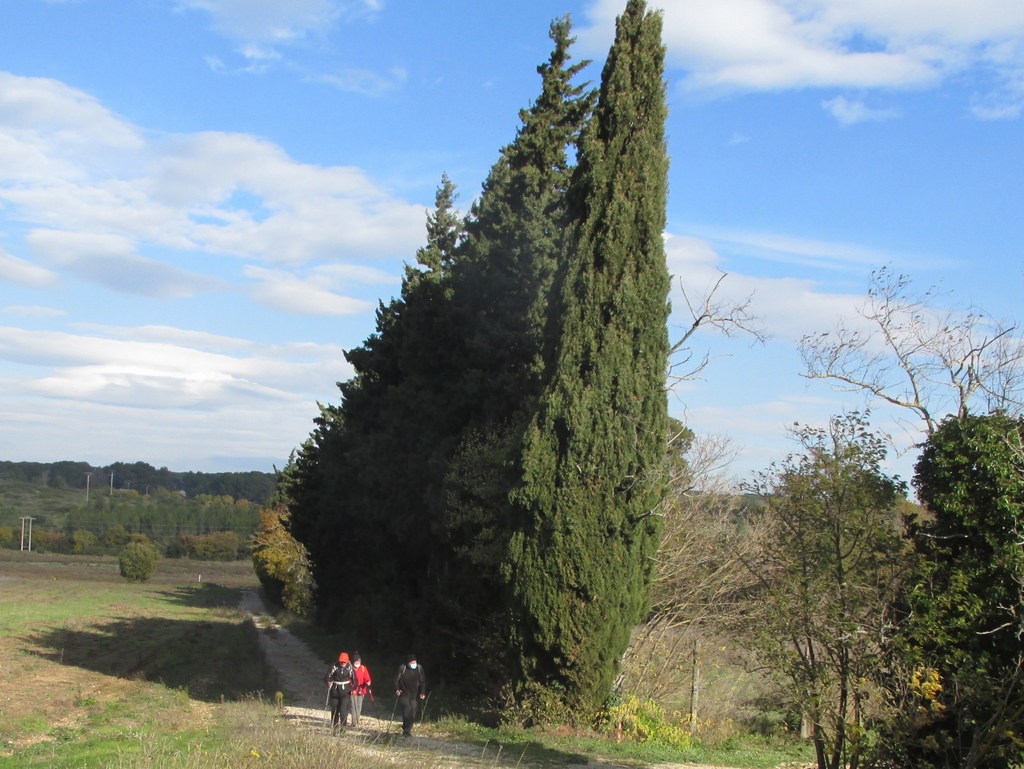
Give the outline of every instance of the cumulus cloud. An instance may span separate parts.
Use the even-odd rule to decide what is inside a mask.
[[[1004,84],[986,95],[992,116],[1024,99],[1021,78],[1024,68],[1024,4],[999,0],[951,0],[939,4],[926,0],[749,0],[653,0],[664,12],[664,36],[670,63],[684,68],[683,86],[692,89],[735,89],[768,90],[805,87],[854,88],[913,88],[934,86],[952,74],[977,71]],[[595,0],[588,12],[591,26],[580,34],[589,44],[606,43],[611,36],[614,16],[622,10],[618,0]]]
[[[422,238],[424,207],[401,201],[371,181],[361,169],[341,166],[326,167],[296,162],[277,145],[250,135],[214,132],[153,137],[110,112],[85,94],[49,80],[4,75],[0,80],[0,205],[6,204],[6,216],[34,227],[27,241],[39,264],[0,251],[0,273],[6,281],[37,287],[53,284],[62,272],[120,290],[164,299],[223,289],[221,281],[175,264],[208,253],[212,270],[223,255],[276,265],[279,270],[313,264],[334,265],[394,258],[414,252]],[[282,298],[283,289],[262,293],[280,309],[299,306]],[[344,310],[336,300],[334,313]],[[351,303],[344,312],[356,311]]]

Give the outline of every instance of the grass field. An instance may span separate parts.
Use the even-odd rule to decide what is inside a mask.
[[[259,588],[249,562],[218,563],[163,559],[149,583],[129,583],[120,577],[115,558],[53,555],[0,550],[0,769],[234,769],[247,766],[268,769],[349,769],[353,767],[487,767],[562,766],[602,755],[616,766],[646,766],[687,761],[763,768],[798,759],[801,752],[760,746],[674,755],[649,745],[616,745],[581,736],[486,730],[450,717],[423,726],[421,733],[436,743],[434,752],[422,753],[408,746],[347,735],[342,741],[310,735],[274,705],[277,682],[259,650],[255,629],[238,607],[241,590]]]

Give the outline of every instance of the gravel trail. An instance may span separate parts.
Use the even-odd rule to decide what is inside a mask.
[[[256,591],[247,590],[242,593],[240,609],[248,615],[258,632],[260,646],[269,664],[276,670],[280,689],[285,697],[285,715],[300,727],[324,738],[330,737],[325,708],[326,688],[322,679],[328,663],[314,655],[306,644],[276,623]],[[386,760],[396,749],[405,754],[415,752],[424,756],[424,765],[436,769],[467,769],[477,767],[525,769],[529,764],[510,754],[501,755],[497,747],[490,748],[428,737],[415,733],[412,739],[400,738],[401,725],[388,716],[382,718],[372,714],[372,709],[366,701],[359,726],[346,732],[359,739],[355,744],[368,755]],[[626,769],[622,764],[594,760],[586,764],[564,765],[564,769]],[[731,769],[707,765],[660,764],[655,769]],[[378,714],[387,708],[377,707]],[[634,763],[629,769],[638,769]]]

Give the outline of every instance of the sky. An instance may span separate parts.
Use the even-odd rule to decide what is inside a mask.
[[[373,332],[377,303],[398,294],[403,263],[412,263],[443,172],[459,187],[459,207],[468,210],[500,148],[514,138],[519,113],[540,91],[536,68],[550,54],[549,23],[570,13],[577,38],[573,57],[593,60],[584,77],[596,83],[624,0],[519,0],[515,3],[436,0],[0,0],[0,460],[23,461],[145,462],[178,471],[272,471],[310,434],[318,403],[337,403],[337,383],[352,375],[343,353]],[[1024,132],[1024,4],[1017,0],[661,0],[650,5],[663,10],[671,167],[665,243],[673,283],[670,337],[678,339],[689,324],[684,298],[703,295],[725,273],[717,298],[749,303],[770,338],[765,344],[703,332],[692,340],[695,353],[711,357],[700,379],[673,383],[669,410],[699,433],[727,438],[736,456],[730,470],[740,480],[796,449],[787,429],[866,405],[862,398],[804,378],[797,340],[851,321],[875,270],[884,267],[945,292],[949,303],[976,306],[1012,322],[1024,282]],[[893,432],[896,448],[887,467],[907,479],[913,463],[914,426],[875,406],[878,428]]]

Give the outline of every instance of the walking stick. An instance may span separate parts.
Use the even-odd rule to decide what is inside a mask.
[[[388,732],[392,732],[392,726],[394,723],[394,718],[397,707],[399,697],[400,696],[396,695],[393,706],[391,715],[389,719]]]
[[[330,694],[330,686],[328,686],[327,693],[325,700],[325,705],[324,728],[326,729],[328,725],[328,721],[330,714],[329,706]]]

